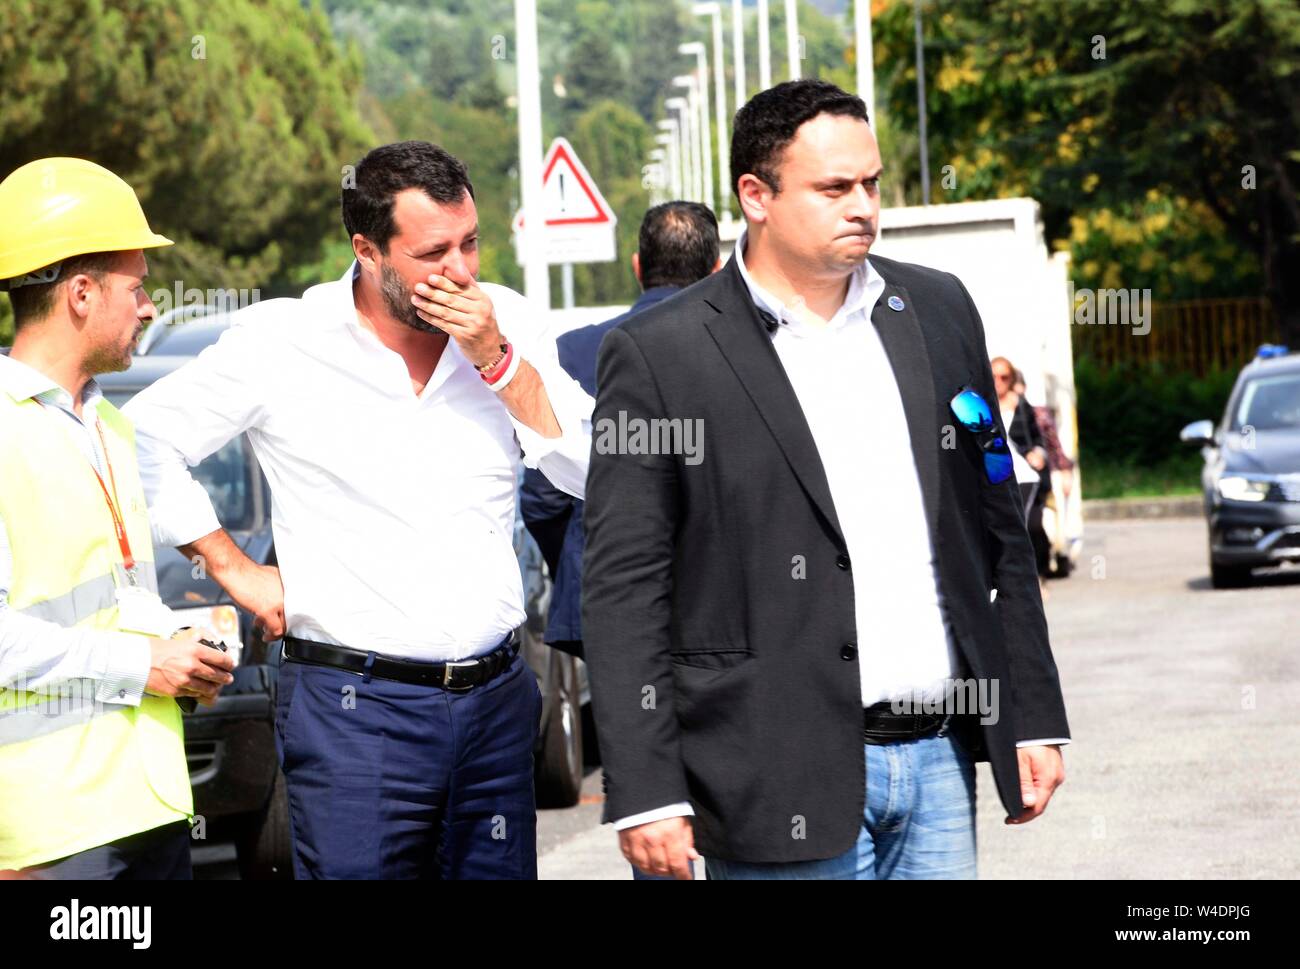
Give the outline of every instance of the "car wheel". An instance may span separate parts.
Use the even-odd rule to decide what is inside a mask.
[[[241,880],[293,880],[292,847],[286,786],[282,772],[277,768],[268,802],[261,813],[252,817],[236,843],[238,865]]]
[[[1222,565],[1211,561],[1210,565],[1211,575],[1211,581],[1214,588],[1224,589],[1231,588],[1239,588],[1249,585],[1251,580],[1251,569],[1247,567]]]
[[[548,716],[542,727],[542,739],[535,767],[536,792],[538,808],[572,807],[579,801],[583,776],[582,721],[577,661],[574,657],[551,649],[551,674],[548,678],[548,689],[551,693]]]

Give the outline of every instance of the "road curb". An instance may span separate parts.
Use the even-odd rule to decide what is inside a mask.
[[[1145,498],[1084,500],[1083,515],[1086,520],[1104,520],[1158,518],[1200,518],[1203,514],[1203,498],[1194,496],[1183,496],[1166,498]]]

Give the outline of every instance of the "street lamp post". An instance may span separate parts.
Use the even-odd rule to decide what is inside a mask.
[[[519,168],[521,207],[524,214],[521,243],[524,266],[525,295],[543,312],[550,311],[549,269],[545,249],[545,215],[543,199],[542,138],[536,8],[536,0],[515,0],[516,25]]]
[[[655,140],[664,147],[668,158],[669,186],[673,199],[682,199],[683,185],[680,137],[676,120],[665,121],[659,122],[659,127],[667,130],[657,135]]]
[[[744,53],[743,0],[732,0],[733,65],[735,96],[735,102],[737,110],[747,101],[747,91]]]
[[[693,74],[675,76],[672,82],[674,86],[686,89],[685,107],[684,112],[687,118],[686,127],[689,133],[689,148],[692,158],[693,177],[692,182],[692,201],[703,201],[703,156],[702,133],[699,121],[699,101],[698,82]]]
[[[722,9],[720,2],[695,4],[693,11],[697,16],[708,16],[712,18],[713,64],[714,68],[716,125],[718,153],[719,187],[719,204],[720,220],[724,223],[731,222],[730,200],[729,147],[728,142],[725,75],[723,40]]]
[[[797,0],[785,0],[785,11],[787,46],[787,57],[790,76],[790,80],[797,80],[800,76],[800,56],[797,14]]]
[[[757,7],[759,55],[759,80],[760,90],[766,90],[772,86],[771,71],[771,55],[769,31],[769,19],[768,0],[758,0]]]
[[[874,102],[874,63],[873,56],[870,0],[855,0],[854,7],[856,67],[856,77],[858,94],[865,104],[872,127],[877,125]]]
[[[682,163],[682,198],[696,202],[700,197],[697,190],[698,168],[696,152],[695,125],[694,113],[687,98],[681,97],[673,97],[665,100],[666,107],[677,112],[678,137]]]
[[[914,0],[918,116],[918,128],[923,205],[930,205],[930,181],[927,130],[927,108],[924,66],[922,14],[920,0]]]
[[[664,194],[666,188],[665,181],[665,165],[667,152],[664,147],[657,147],[648,153],[648,162],[643,168],[643,177],[647,182],[652,206],[657,205],[665,201]]]
[[[679,53],[685,56],[694,56],[696,60],[696,90],[698,94],[697,106],[699,114],[701,149],[703,165],[702,174],[704,191],[703,196],[704,205],[714,210],[713,167],[713,144],[709,114],[707,49],[702,42],[691,42],[679,45]]]

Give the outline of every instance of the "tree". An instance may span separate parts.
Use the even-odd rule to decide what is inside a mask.
[[[5,174],[32,159],[55,155],[84,156],[118,173],[136,189],[152,225],[178,245],[150,252],[151,277],[164,287],[260,289],[265,297],[286,285],[290,267],[318,256],[323,239],[338,231],[337,201],[345,170],[371,138],[356,110],[355,93],[360,77],[359,62],[339,50],[320,11],[305,11],[296,0],[229,0],[211,5],[193,0],[85,0],[55,4],[13,0],[0,7],[0,74],[5,80],[5,97],[0,103],[0,168]]]
[[[647,193],[641,184],[641,167],[651,144],[651,132],[645,121],[630,108],[620,103],[608,100],[597,103],[576,121],[571,142],[617,216],[617,253],[615,262],[586,264],[575,267],[575,298],[580,305],[607,305],[634,301],[639,288],[630,267],[630,255],[636,250],[639,227],[647,206]]]
[[[563,81],[566,93],[564,104],[566,118],[574,119],[602,99],[620,100],[626,75],[606,26],[608,9],[606,4],[582,3],[580,8],[585,15],[581,20],[570,47],[563,75]]]
[[[1046,4],[957,0],[926,12],[926,66],[931,138],[958,169],[959,197],[977,197],[995,187],[1042,199],[1050,233],[1064,235],[1070,216],[1111,206],[1133,220],[1152,191],[1171,200],[1202,203],[1236,245],[1252,255],[1288,341],[1300,340],[1300,90],[1300,10],[1292,0],[1171,0],[1167,2],[1091,0]],[[915,125],[915,78],[903,53],[911,27],[911,4],[895,3],[876,24],[893,56],[886,55],[890,112]]]

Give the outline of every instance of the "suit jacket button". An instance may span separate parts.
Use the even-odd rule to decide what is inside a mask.
[[[848,570],[850,567],[850,557],[846,554],[839,554],[836,559],[836,566],[842,570]]]
[[[847,643],[842,646],[840,653],[841,658],[846,661],[850,661],[854,660],[857,654],[857,648],[855,643]]]

